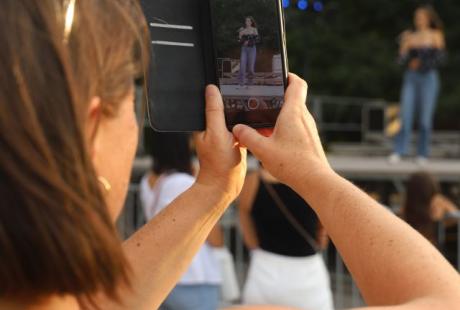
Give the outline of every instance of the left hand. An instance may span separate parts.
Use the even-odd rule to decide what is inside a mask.
[[[221,192],[222,194],[229,195],[232,200],[236,198],[241,191],[244,181],[246,173],[246,149],[239,146],[231,132],[226,127],[223,101],[219,90],[215,85],[211,85],[206,88],[206,131],[196,134],[195,140],[200,166],[200,170],[197,179],[197,183],[215,188],[216,192]]]

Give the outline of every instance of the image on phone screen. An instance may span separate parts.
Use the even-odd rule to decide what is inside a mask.
[[[272,127],[275,122],[284,101],[284,96],[286,79],[285,56],[282,34],[283,28],[279,0],[210,0],[210,4],[218,83],[224,101],[227,124],[230,127],[238,123],[248,124],[254,127]]]

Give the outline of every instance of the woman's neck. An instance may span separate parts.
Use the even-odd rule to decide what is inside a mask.
[[[79,310],[80,308],[77,299],[73,296],[59,296],[55,295],[41,300],[31,304],[27,304],[22,301],[14,300],[0,299],[0,309],[17,310]]]

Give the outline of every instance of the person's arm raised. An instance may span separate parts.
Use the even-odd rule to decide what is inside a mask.
[[[241,144],[246,146],[274,176],[294,189],[313,207],[345,261],[364,297],[369,306],[387,306],[381,309],[457,309],[460,302],[460,276],[434,247],[417,232],[356,187],[335,173],[329,166],[318,135],[315,123],[305,105],[307,89],[306,83],[295,75],[290,75],[284,104],[272,136],[267,138],[247,126],[239,125],[234,128],[234,134]]]
[[[227,207],[239,194],[243,184],[246,171],[246,151],[236,144],[233,135],[226,129],[223,104],[219,91],[215,86],[207,87],[206,96],[206,110],[207,128],[205,132],[198,134],[195,138],[200,165],[200,171],[195,184],[185,192],[123,244],[125,252],[131,264],[133,275],[131,289],[121,289],[120,294],[121,303],[117,304],[102,298],[96,300],[96,304],[103,309],[127,309],[146,310],[157,309],[188,267],[193,258]]]
[[[255,249],[259,247],[259,242],[257,236],[255,227],[254,222],[251,216],[251,212],[255,198],[259,185],[259,172],[253,172],[247,175],[242,191],[238,200],[238,206],[240,226],[243,237],[244,242],[247,248],[251,250]]]

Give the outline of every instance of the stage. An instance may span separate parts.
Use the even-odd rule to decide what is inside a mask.
[[[431,159],[424,167],[417,164],[414,159],[403,159],[399,164],[390,164],[386,157],[368,157],[328,155],[328,160],[335,171],[347,179],[359,181],[403,181],[407,179],[410,174],[421,170],[429,172],[435,176],[439,181],[460,182],[460,160],[444,159]],[[147,157],[140,157],[135,159],[133,174],[138,177],[150,168],[151,164],[151,160]],[[250,158],[248,161],[248,166],[250,170],[256,169],[258,164],[256,159]]]
[[[221,85],[221,91],[224,96],[241,97],[284,97],[284,88],[281,86],[254,85],[248,85],[244,86],[236,85]]]
[[[406,179],[411,174],[418,171],[426,171],[431,173],[440,181],[460,181],[460,160],[444,159],[433,159],[427,162],[427,164],[422,166],[417,164],[413,158],[403,159],[400,163],[394,164],[390,164],[386,157],[378,157],[338,156],[330,155],[328,158],[331,165],[336,172],[348,179],[357,180],[383,181],[387,180],[392,181],[401,181]]]

